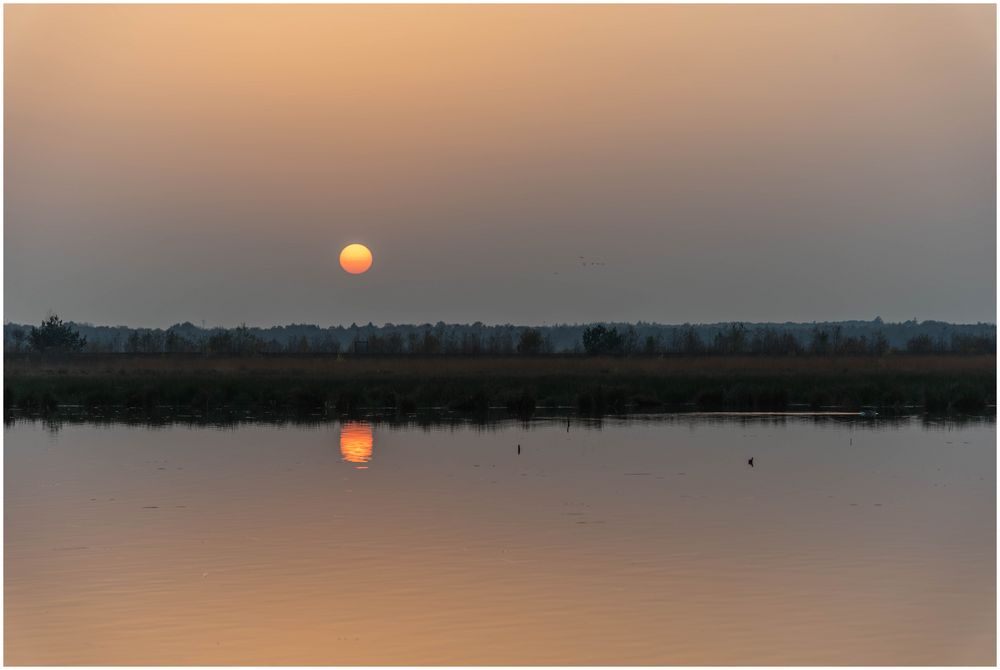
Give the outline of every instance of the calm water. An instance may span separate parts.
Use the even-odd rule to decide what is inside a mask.
[[[995,664],[996,533],[995,423],[781,419],[677,416],[568,425],[565,418],[496,426],[400,427],[365,424],[134,427],[122,425],[15,423],[5,428],[5,661],[21,664]]]

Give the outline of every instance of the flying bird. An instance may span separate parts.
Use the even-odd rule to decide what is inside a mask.
[[[751,467],[754,467],[754,457],[751,457],[748,461],[748,465]]]

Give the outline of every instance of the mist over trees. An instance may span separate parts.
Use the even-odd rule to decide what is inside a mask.
[[[667,325],[642,322],[533,326],[437,323],[333,326],[325,328],[305,323],[264,328],[241,325],[235,328],[205,328],[186,322],[163,329],[136,328],[65,322],[53,315],[39,326],[10,323],[4,325],[4,352],[187,353],[251,355],[258,354],[318,354],[357,353],[392,355],[531,355],[554,354],[629,355],[881,355],[893,352],[917,354],[954,353],[971,354],[996,352],[996,324],[954,324],[935,321],[886,323],[881,320],[816,323],[728,323]]]

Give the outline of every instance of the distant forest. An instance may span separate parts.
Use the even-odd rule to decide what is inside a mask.
[[[269,327],[205,328],[186,322],[163,329],[136,328],[64,322],[54,315],[38,326],[10,323],[4,325],[4,353],[40,352],[262,354],[291,353],[334,353],[448,355],[581,354],[631,355],[882,355],[895,352],[921,354],[944,353],[977,354],[996,352],[996,324],[957,324],[935,321],[888,323],[881,320],[810,323],[727,323],[668,325],[642,322],[535,326],[469,324],[359,325],[325,327],[303,324]]]

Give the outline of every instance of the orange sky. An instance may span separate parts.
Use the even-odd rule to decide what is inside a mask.
[[[37,321],[50,308],[73,320],[160,326],[187,319],[223,323],[437,321],[535,322],[637,319],[666,321],[864,318],[995,319],[995,9],[991,6],[14,6],[5,6],[6,319]],[[360,281],[338,270],[337,253],[350,241],[366,242],[376,254],[375,268]],[[606,264],[582,267],[580,256]]]

